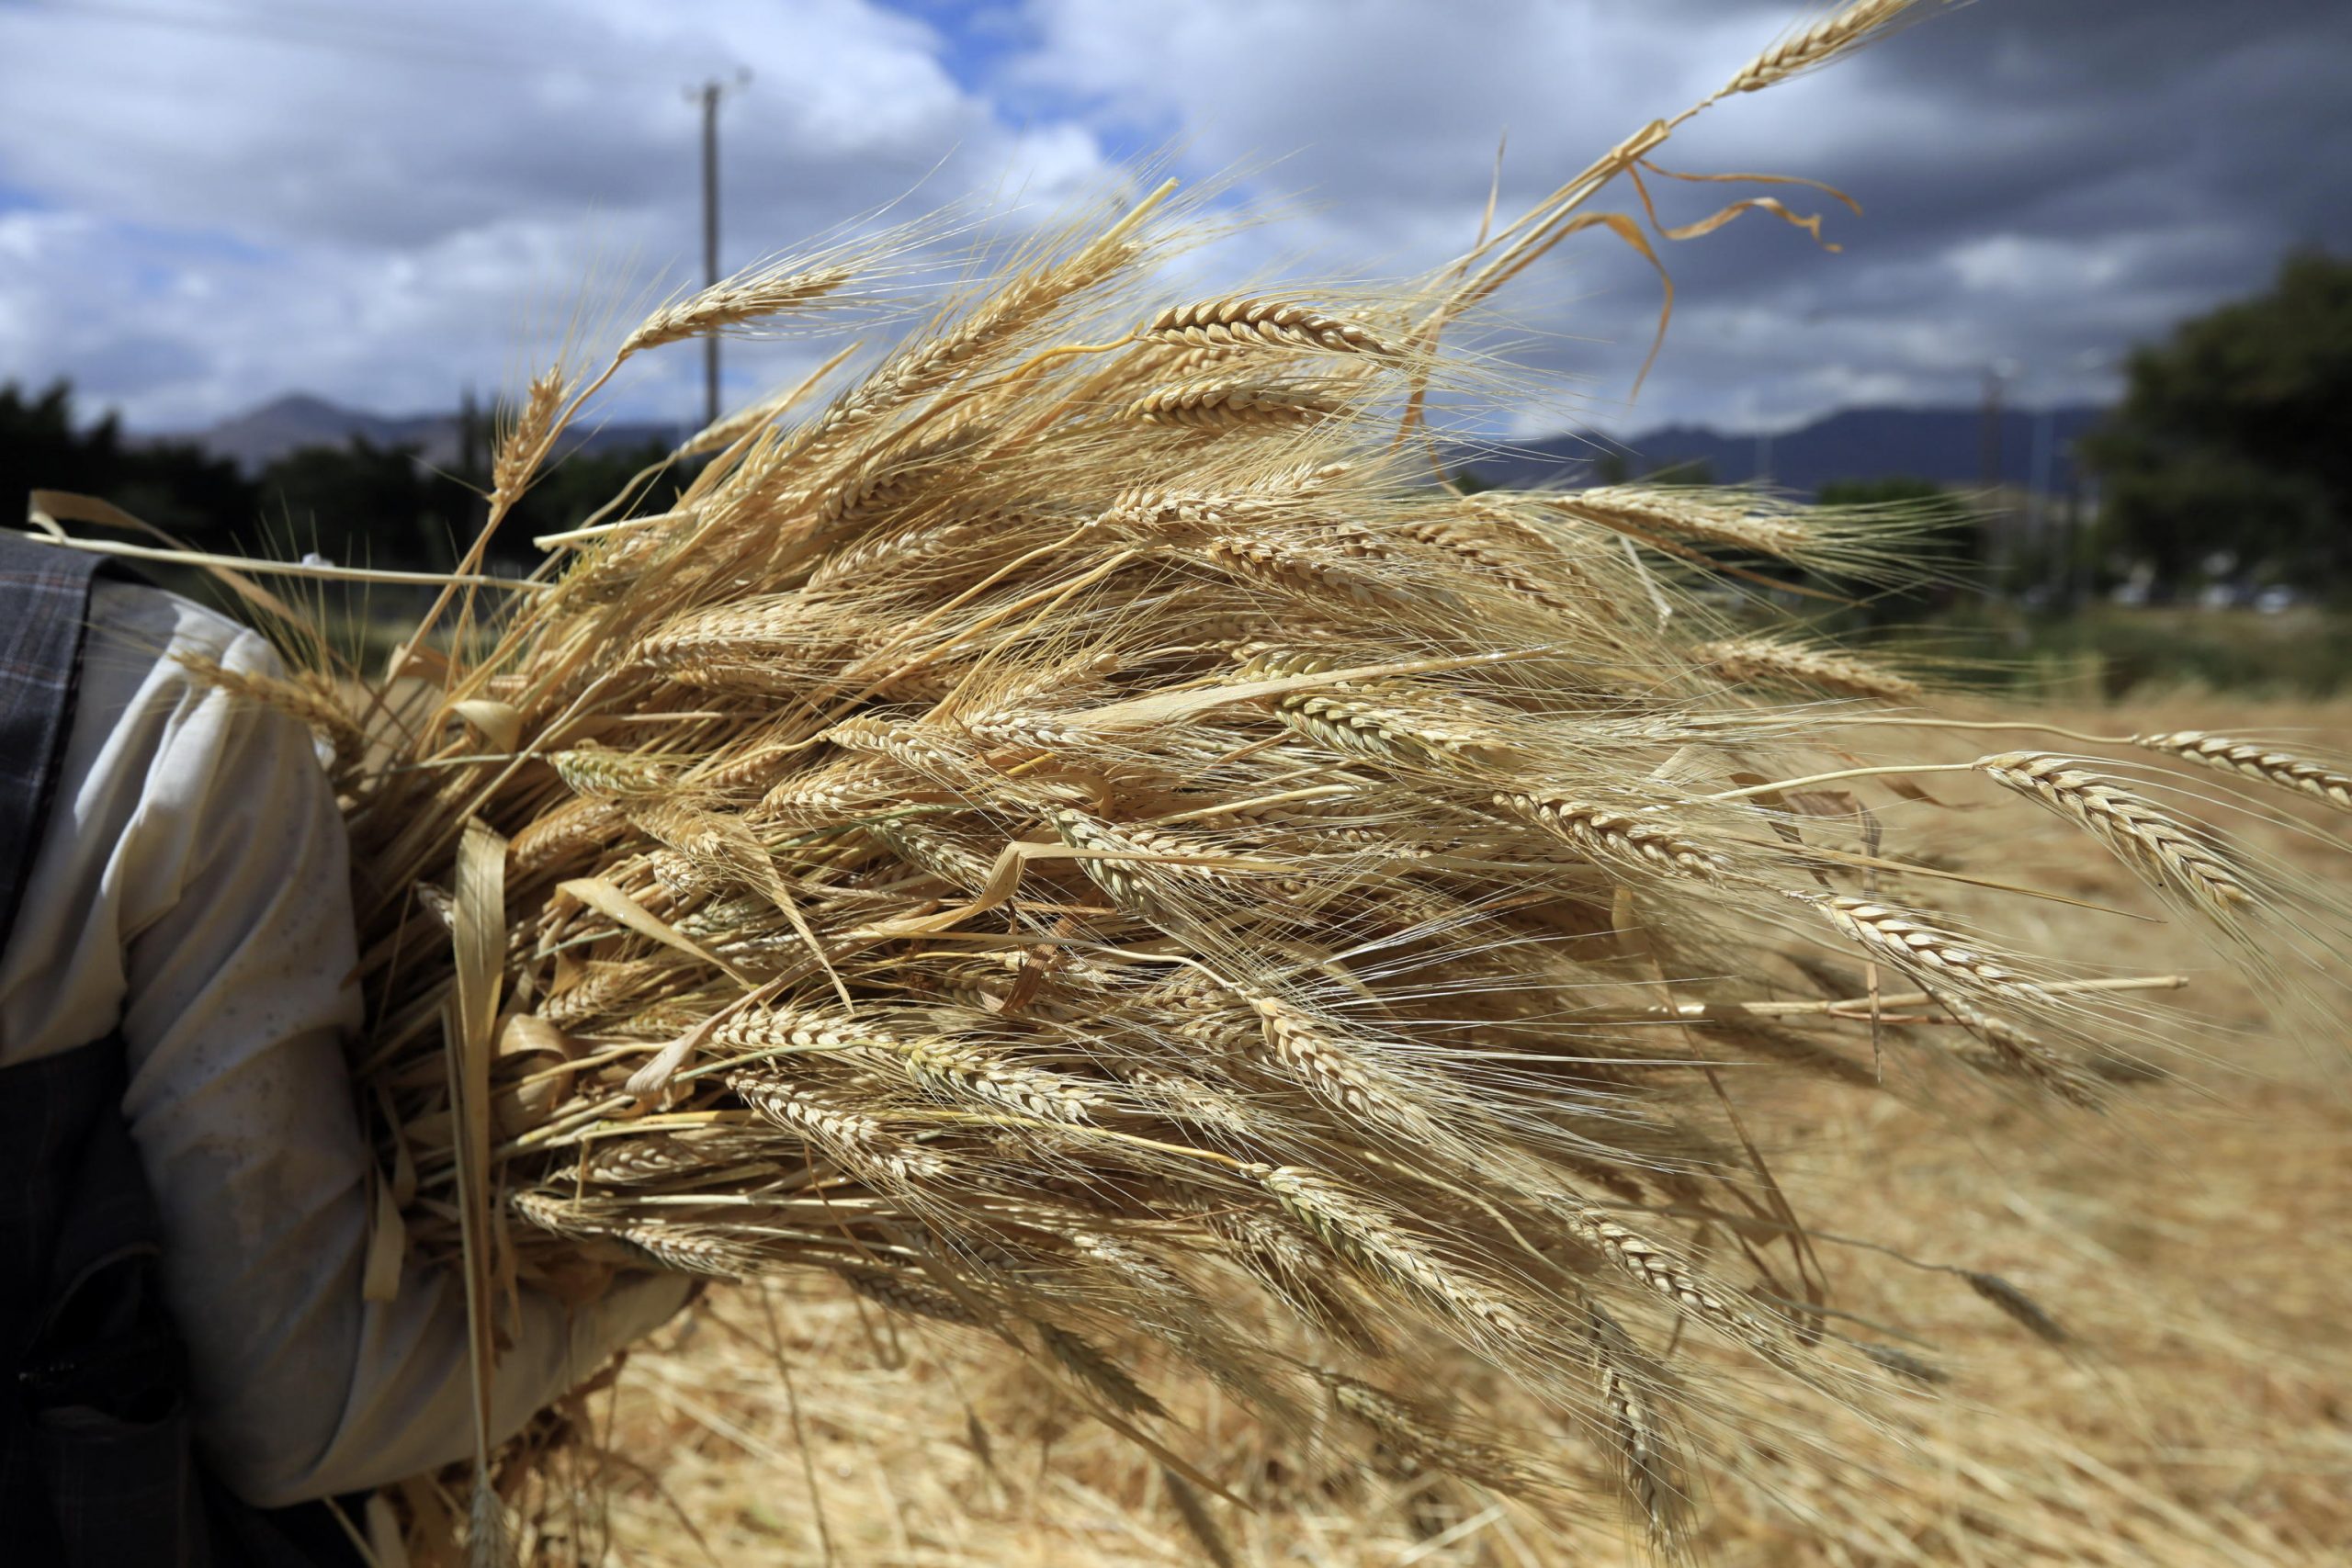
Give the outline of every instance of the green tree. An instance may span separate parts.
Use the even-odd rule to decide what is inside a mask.
[[[1819,487],[1815,500],[1822,506],[1898,506],[1933,513],[1940,526],[1957,525],[1966,519],[1966,510],[1951,491],[1933,481],[1914,477],[1899,476],[1878,479],[1848,479],[1826,481]]]
[[[2352,444],[2345,435],[2346,411],[2352,408],[2352,262],[2303,251],[2287,257],[2268,291],[2184,322],[2161,344],[2142,347],[2130,358],[2126,399],[2108,423],[2084,443],[2084,456],[2105,484],[2103,532],[2109,548],[2151,562],[2165,576],[2186,576],[2217,550],[2233,553],[2246,566],[2328,586],[2341,585],[2352,567]]]
[[[1903,580],[1894,588],[1815,577],[1815,586],[1855,596],[1856,602],[1841,614],[1824,619],[1825,628],[1841,631],[1882,628],[1917,621],[1957,598],[1954,585],[1984,547],[1973,515],[1962,498],[1931,479],[1895,475],[1888,478],[1836,479],[1822,483],[1814,499],[1822,507],[1867,509],[1902,525],[1902,551],[1909,567],[1933,567],[1932,575]]]
[[[662,463],[669,449],[666,444],[658,443],[573,451],[552,461],[521,499],[512,518],[503,524],[493,549],[513,560],[536,563],[541,554],[529,544],[531,536],[572,529],[615,497],[639,471]],[[700,468],[701,458],[673,467],[647,484],[631,512],[638,514],[663,511]],[[483,474],[481,488],[488,490],[488,475]]]
[[[384,447],[356,438],[345,446],[303,448],[269,465],[260,482],[276,530],[291,529],[291,547],[319,550],[341,563],[417,570],[448,570],[487,518],[486,495],[493,483],[486,454],[448,472],[432,466],[409,446]],[[542,469],[503,524],[488,552],[494,564],[528,568],[542,558],[530,539],[573,527],[608,501],[640,470],[662,460],[668,447],[657,444],[560,454]],[[641,510],[662,510],[665,497],[691,477],[692,468],[683,466],[649,489]]]
[[[366,440],[302,448],[273,461],[254,480],[191,443],[128,438],[112,413],[77,424],[69,384],[60,381],[36,393],[0,384],[0,523],[20,518],[28,491],[45,489],[90,493],[204,547],[273,554],[315,550],[344,565],[447,570],[486,518],[492,442],[486,428],[467,443],[455,472],[437,468],[411,446],[380,446]],[[662,461],[667,444],[650,442],[628,446],[561,451],[539,474],[494,539],[491,555],[502,568],[528,567],[541,559],[530,538],[576,526],[644,468]],[[644,491],[638,511],[659,511],[695,470],[689,463],[671,470]],[[201,580],[151,568],[172,586],[194,591]]]
[[[431,570],[448,567],[457,558],[452,543],[470,531],[475,497],[462,481],[432,470],[410,446],[380,446],[356,436],[346,446],[306,446],[269,463],[260,478],[273,532],[291,533],[279,547],[318,551],[341,564]]]
[[[1691,458],[1679,463],[1658,467],[1646,471],[1642,478],[1643,484],[1659,487],[1712,487],[1717,483],[1713,463],[1705,458]]]
[[[96,495],[166,530],[203,542],[216,542],[250,525],[255,516],[256,492],[231,462],[212,457],[190,443],[127,441],[112,413],[77,427],[70,386],[61,379],[36,394],[0,385],[0,522],[13,526],[21,520],[28,492],[40,488]]]

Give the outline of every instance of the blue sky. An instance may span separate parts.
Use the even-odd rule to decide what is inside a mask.
[[[1510,135],[1502,200],[1524,203],[1644,121],[1702,96],[1803,12],[1756,0],[412,0],[397,8],[304,0],[0,0],[0,381],[72,378],[90,412],[118,406],[135,428],[191,428],[298,389],[387,413],[452,407],[461,389],[513,386],[589,300],[589,322],[688,282],[699,265],[693,81],[749,68],[752,79],[725,107],[726,259],[736,265],[903,197],[914,209],[987,189],[1043,213],[1115,185],[1135,157],[1167,149],[1188,178],[1248,169],[1228,200],[1272,202],[1297,215],[1202,259],[1206,274],[1409,272],[1453,254],[1475,231],[1498,138]],[[2291,243],[2352,248],[2352,6],[2301,0],[1979,0],[1820,75],[1719,107],[1676,135],[1670,166],[1809,175],[1852,191],[1866,211],[1830,220],[1840,254],[1753,218],[1668,254],[1679,293],[1672,339],[1636,407],[1627,400],[1658,299],[1647,267],[1596,235],[1549,262],[1505,301],[1521,353],[1567,389],[1513,433],[1582,424],[1619,434],[1676,420],[1781,426],[1853,401],[1965,402],[1996,364],[2025,403],[2105,396],[2124,350],[2183,315],[2259,286]],[[684,421],[696,411],[697,364],[684,352],[620,389],[618,412]],[[790,340],[729,350],[729,392],[747,397],[811,361],[811,344]],[[1712,206],[1713,186],[1670,192],[1679,220]]]

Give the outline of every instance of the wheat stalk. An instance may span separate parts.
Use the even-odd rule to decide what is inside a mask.
[[[2311,795],[2340,810],[2352,811],[2352,776],[2316,762],[2254,742],[2193,730],[2132,735],[2130,744],[2222,771],[2232,772],[2285,789]]]
[[[1176,384],[1149,393],[1127,406],[1126,418],[1151,424],[1204,432],[1220,432],[1253,426],[1298,426],[1325,421],[1342,411],[1342,401],[1328,390],[1304,383],[1249,382],[1212,379]]]
[[[773,266],[753,269],[723,280],[652,313],[624,340],[617,353],[619,357],[758,321],[831,295],[850,283],[853,274],[839,265],[803,270]]]
[[[1818,68],[1870,40],[1909,11],[1917,0],[1856,0],[1845,8],[1788,36],[1747,62],[1713,97],[1717,98],[1761,90],[1800,73]]]
[[[2042,753],[2011,752],[1978,759],[1973,765],[2005,786],[2035,799],[2086,829],[2159,888],[2173,887],[2201,902],[2229,911],[2252,906],[2256,899],[2234,869],[2190,829],[2142,796],[2064,759]]]
[[[1139,334],[1149,342],[1220,349],[1250,346],[1385,356],[1394,352],[1369,330],[1295,302],[1242,297],[1229,297],[1170,307],[1158,313]]]
[[[1852,657],[1817,647],[1762,636],[1702,643],[1690,650],[1695,660],[1736,682],[1816,689],[1845,695],[1896,702],[1917,702],[1924,694],[1917,682]]]
[[[2004,995],[2040,999],[2047,994],[2041,986],[1966,945],[1932,924],[1895,908],[1853,896],[1792,895],[1820,910],[1838,930],[1866,948],[1892,959],[1907,971],[1945,976]]]

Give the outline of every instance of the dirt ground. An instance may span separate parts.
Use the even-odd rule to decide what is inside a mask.
[[[2035,1340],[1948,1272],[1832,1263],[1838,1307],[1917,1336],[1953,1377],[1936,1395],[1898,1406],[1883,1427],[1796,1395],[1784,1413],[1820,1444],[1758,1432],[1705,1501],[1701,1555],[1726,1564],[1900,1563],[2324,1564],[2352,1559],[2352,1030],[2338,1001],[2268,1016],[2243,962],[2193,946],[2177,928],[2009,899],[2000,915],[2019,941],[2128,973],[2187,971],[2190,984],[2151,1003],[2182,1022],[2147,1026],[2187,1050],[2151,1050],[2176,1070],[2104,1115],[1925,1099],[1923,1105],[1838,1089],[1779,1113],[1774,1165],[1815,1225],[2015,1281],[2066,1326],[2064,1348]],[[631,1363],[599,1408],[632,1472],[611,1507],[612,1561],[632,1564],[1170,1564],[1213,1562],[1159,1466],[988,1346],[895,1319],[816,1282],[722,1291]],[[1645,1560],[1606,1504],[1549,1517],[1404,1463],[1338,1422],[1320,1448],[1270,1437],[1212,1388],[1145,1358],[1145,1378],[1170,1409],[1170,1443],[1235,1497],[1205,1505],[1233,1563],[1602,1565]],[[2055,822],[2022,840],[1972,844],[1968,813],[1901,818],[1908,845],[1943,843],[2067,897],[2154,909],[2099,848]],[[2177,697],[2124,711],[2051,716],[2106,731],[2205,727],[2339,752],[2352,749],[2352,705],[2249,708],[2217,698]],[[2352,849],[2239,818],[2237,830],[2287,866],[2352,894]],[[1512,1394],[1467,1365],[1453,1374],[1505,1414]],[[2352,820],[2316,807],[2291,814],[2342,840]]]

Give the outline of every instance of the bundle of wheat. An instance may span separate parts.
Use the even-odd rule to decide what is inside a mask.
[[[1268,1418],[1303,1427],[1333,1402],[1423,1461],[1538,1496],[1613,1488],[1670,1550],[1713,1429],[1781,1378],[1860,1399],[1891,1393],[1917,1358],[1832,1327],[1814,1247],[1734,1103],[1768,1072],[1873,1081],[1881,1044],[2084,1104],[2110,1089],[2108,1018],[2137,981],[2081,978],[1951,930],[1916,892],[1957,873],[1882,853],[1875,815],[1838,783],[1934,766],[1857,761],[1865,714],[1919,688],[1855,657],[1756,634],[1693,586],[1772,581],[1769,568],[1883,568],[1888,548],[1854,520],[1725,492],[1459,493],[1430,483],[1419,423],[1447,328],[1567,232],[1630,220],[1581,209],[1666,139],[1657,123],[1422,286],[1340,307],[1273,296],[1169,303],[1151,270],[1199,227],[1163,189],[1114,222],[1040,238],[802,423],[778,398],[686,444],[711,457],[666,507],[551,538],[560,560],[492,612],[479,577],[457,580],[337,738],[359,885],[371,1024],[362,1058],[408,1243],[464,1263],[485,1380],[502,1279],[593,1290],[602,1269],[830,1270],[885,1308],[962,1325],[1027,1353],[1178,1473],[1216,1486],[1159,1432],[1159,1404],[1121,1367],[1119,1346],[1152,1339]],[[2278,880],[2090,762],[2017,752],[1962,764],[2071,818],[2201,916],[2250,934],[2280,905]],[[661,311],[615,357],[847,295],[865,263],[838,252],[753,273]],[[1430,1347],[1465,1348],[1509,1373],[1575,1435],[1489,1432],[1411,1373]],[[592,391],[555,370],[537,380],[500,454],[493,528]],[[2212,736],[2152,736],[2131,745],[2341,803],[2326,768]],[[1868,0],[1763,57],[1725,89],[1746,92],[1834,56],[1906,8]],[[1307,1356],[1231,1307],[1240,1281],[1314,1333]],[[1753,1377],[1679,1369],[1686,1331],[1738,1348]],[[1968,1282],[2037,1335],[2062,1332],[2015,1289],[1983,1274]],[[315,710],[317,682],[277,694]]]

